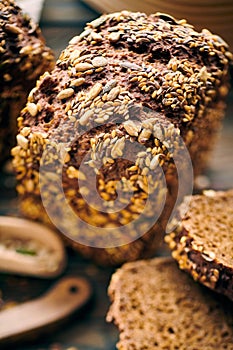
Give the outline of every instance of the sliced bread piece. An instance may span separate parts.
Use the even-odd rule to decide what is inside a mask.
[[[116,347],[121,350],[151,350],[155,349],[180,350],[195,350],[199,349],[212,350],[233,349],[233,304],[227,299],[194,282],[190,277],[178,268],[176,263],[171,257],[164,257],[150,260],[142,260],[125,264],[113,274],[108,291],[112,302],[107,317],[107,321],[113,321],[118,326],[120,333],[120,339]]]
[[[233,190],[223,191],[217,191],[209,190],[200,195],[193,196],[188,211],[175,231],[168,235],[165,239],[172,251],[172,255],[178,262],[180,268],[189,272],[195,280],[216,291],[225,295],[233,301],[233,206]]]

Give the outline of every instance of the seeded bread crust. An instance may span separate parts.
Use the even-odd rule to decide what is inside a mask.
[[[107,322],[115,322],[121,335],[116,347],[120,350],[140,350],[145,349],[152,350],[161,349],[194,350],[198,349],[213,350],[232,349],[233,329],[233,304],[228,300],[222,298],[194,281],[186,274],[179,270],[175,261],[171,258],[157,258],[150,260],[133,262],[125,264],[113,274],[108,291],[112,303],[107,315]]]
[[[150,230],[141,238],[117,248],[97,249],[85,246],[74,241],[70,242],[78,251],[100,263],[118,264],[130,260],[152,255],[162,236],[163,231],[175,201],[178,183],[176,168],[172,155],[172,149],[166,141],[168,137],[170,144],[178,144],[177,138],[180,134],[191,154],[195,175],[201,172],[206,163],[206,159],[222,118],[224,109],[224,100],[228,90],[228,74],[229,62],[232,58],[227,45],[218,37],[205,30],[198,34],[185,20],[179,21],[167,15],[158,13],[150,16],[144,14],[124,11],[120,13],[104,15],[89,23],[83,32],[71,40],[68,46],[61,54],[53,71],[41,77],[36,86],[29,95],[28,102],[18,120],[19,124],[18,145],[12,151],[14,167],[17,173],[18,183],[17,189],[21,199],[23,213],[32,218],[49,221],[41,205],[39,183],[39,161],[47,144],[52,138],[54,146],[46,162],[53,163],[56,155],[64,151],[60,149],[66,142],[67,135],[75,134],[72,144],[67,147],[62,174],[64,192],[69,203],[82,220],[99,227],[126,225],[140,216],[148,197],[148,182],[155,195],[147,214],[149,218],[153,216],[164,193],[162,182],[162,175],[159,171],[160,166],[165,174],[167,198],[164,211]],[[79,168],[83,158],[89,151],[91,155],[87,172],[97,174],[97,190],[107,206],[117,198],[117,185],[120,181],[124,194],[132,189],[134,193],[127,207],[117,214],[100,212],[87,204],[80,192],[78,177],[85,181],[88,174],[82,173]],[[53,210],[64,226],[71,226],[59,207],[60,200],[58,195],[53,202]],[[91,181],[86,181],[82,188],[83,194],[95,193]],[[134,145],[144,146],[144,152],[137,152],[135,162],[127,161],[134,152]],[[60,170],[56,168],[50,175],[52,181],[56,181]],[[100,166],[97,166],[96,152],[103,155]],[[128,237],[133,237],[138,227],[128,231]],[[152,172],[151,177],[147,176],[148,172]]]
[[[172,251],[172,255],[178,262],[180,268],[188,272],[195,280],[233,300],[233,249],[232,245],[233,239],[233,228],[232,224],[233,206],[233,190],[216,192],[217,191],[205,191],[203,195],[196,195],[192,197],[191,203],[188,212],[182,220],[176,231],[165,237],[165,239]]]
[[[54,66],[54,56],[51,50],[45,46],[45,42],[40,30],[36,24],[30,19],[28,15],[22,13],[21,9],[11,0],[2,0],[0,3],[0,96],[0,163],[10,156],[10,150],[16,142],[15,139],[17,132],[17,118],[21,110],[26,102],[28,93],[33,87],[38,77],[46,71],[51,70]]]

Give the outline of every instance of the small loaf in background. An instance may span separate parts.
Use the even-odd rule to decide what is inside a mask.
[[[99,248],[94,236],[91,245],[81,244],[78,239],[69,239],[69,243],[81,254],[101,264],[119,264],[123,262],[153,255],[156,248],[161,241],[163,232],[175,201],[179,181],[169,145],[166,141],[169,134],[171,143],[174,135],[180,135],[188,149],[192,160],[194,175],[200,174],[207,164],[207,159],[224,115],[225,101],[229,86],[228,79],[229,64],[233,58],[227,45],[222,39],[205,29],[198,32],[184,20],[178,20],[166,14],[156,13],[149,16],[142,13],[123,12],[104,15],[89,23],[81,34],[73,38],[60,56],[53,71],[41,76],[34,89],[30,92],[27,103],[18,120],[19,132],[17,136],[18,145],[12,149],[13,162],[18,182],[17,189],[20,197],[22,213],[28,217],[46,222],[50,221],[42,205],[39,181],[40,163],[45,149],[50,143],[53,148],[44,162],[54,170],[47,174],[53,187],[53,201],[48,205],[64,229],[73,225],[74,237],[79,229],[69,220],[61,207],[60,193],[56,193],[58,177],[62,177],[62,187],[68,203],[79,217],[90,224],[101,228],[110,227],[117,228],[126,225],[139,218],[148,198],[148,182],[150,182],[152,202],[147,214],[150,219],[164,194],[161,177],[158,168],[162,167],[166,182],[166,201],[160,217],[144,235],[134,240],[135,230],[144,228],[139,224],[125,234],[134,241],[119,246]],[[98,193],[106,203],[106,207],[117,198],[117,185],[120,181],[123,193],[134,192],[126,208],[116,213],[104,212],[88,205],[82,194],[96,194],[92,186],[96,185]],[[79,168],[89,151],[92,155],[87,173],[81,172]],[[58,165],[54,167],[55,158],[62,153],[66,153],[61,173]],[[134,145],[144,146],[144,152],[135,152]],[[89,174],[96,176],[95,183],[85,180]],[[102,154],[100,165],[96,166],[96,154]],[[49,200],[52,194],[44,190],[44,199]],[[72,141],[67,147],[67,137],[72,133]],[[82,193],[79,187],[79,176],[83,180]],[[134,163],[129,160],[132,153],[136,154]]]
[[[51,49],[45,46],[45,41],[37,24],[32,21],[29,16],[23,13],[13,0],[2,0],[0,3],[0,97],[0,164],[10,156],[10,150],[16,143],[15,139],[17,132],[17,118],[21,110],[25,105],[29,91],[33,88],[40,75],[54,67],[55,60]]]

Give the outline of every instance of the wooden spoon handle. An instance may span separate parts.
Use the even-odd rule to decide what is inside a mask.
[[[91,295],[92,291],[90,284],[85,278],[79,277],[66,277],[61,279],[47,292],[41,297],[18,305],[0,312],[0,344],[14,339],[21,338],[31,332],[39,330],[46,326],[53,324],[66,318],[72,313],[84,305]]]

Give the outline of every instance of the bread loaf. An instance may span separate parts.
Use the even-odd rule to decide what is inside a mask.
[[[188,272],[196,280],[208,287],[228,297],[233,301],[233,249],[232,245],[233,239],[233,228],[232,224],[233,206],[233,190],[223,191],[214,191],[210,190],[201,195],[196,195],[192,197],[190,206],[188,211],[183,218],[181,222],[177,227],[176,231],[165,237],[172,251],[173,257],[178,261],[180,268]]]
[[[179,182],[174,153],[178,153],[179,164],[185,163],[184,151],[187,146],[191,157],[195,174],[199,174],[206,165],[206,161],[223,116],[226,96],[228,89],[228,67],[232,57],[225,43],[206,29],[199,33],[184,20],[179,21],[168,15],[157,13],[146,17],[144,13],[124,12],[104,15],[87,24],[84,31],[72,39],[57,61],[55,69],[49,74],[43,75],[29,95],[28,101],[19,118],[18,145],[12,151],[18,182],[17,190],[21,198],[21,207],[24,214],[31,218],[49,221],[48,216],[43,209],[44,205],[65,235],[78,251],[100,263],[115,264],[152,255],[161,238],[176,199]],[[67,203],[84,224],[79,227],[66,213]],[[47,185],[42,180],[43,190],[39,186],[40,165],[47,166]],[[188,175],[192,169],[191,163],[179,173],[187,174],[186,183],[192,182]],[[90,233],[85,231],[85,222],[97,228]],[[132,194],[128,202],[117,193],[119,188],[124,195]],[[94,207],[85,198],[96,201],[100,195],[101,199]],[[117,198],[124,207],[118,210],[114,205]],[[141,214],[146,207],[145,220],[141,220]],[[106,228],[113,229],[109,234],[104,233]],[[150,205],[146,206],[150,193]],[[62,176],[62,185],[58,183]],[[43,193],[43,205],[40,200]],[[119,230],[126,228],[123,234]],[[61,201],[65,194],[66,200]]]
[[[21,9],[17,6],[13,0],[2,0],[0,3],[0,78],[1,82],[0,89],[0,164],[10,156],[10,150],[15,143],[15,139],[17,132],[17,118],[21,109],[25,105],[28,93],[33,88],[38,77],[46,71],[52,69],[54,65],[54,56],[51,50],[45,46],[45,41],[38,26],[30,19],[28,15],[22,13]]]
[[[108,312],[107,321],[116,323],[121,336],[116,347],[120,350],[165,349],[194,350],[198,349],[213,350],[232,349],[233,341],[233,305],[229,300],[220,298],[215,294],[199,284],[194,282],[190,277],[179,269],[175,261],[171,258],[157,258],[150,260],[127,263],[113,274],[108,291],[112,303]]]

